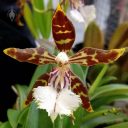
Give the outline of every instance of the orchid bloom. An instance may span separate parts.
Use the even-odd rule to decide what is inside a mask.
[[[96,10],[94,5],[85,5],[87,6],[83,6],[78,9],[80,10],[74,9],[73,8],[70,12],[71,17],[76,21],[81,23],[85,23],[86,26],[91,22],[95,20],[96,18]]]
[[[49,73],[44,74],[39,77],[35,83],[33,91],[29,95],[26,103],[28,104],[32,99],[33,98],[36,102],[39,108],[41,109],[45,109],[48,113],[48,115],[54,119],[55,119],[57,115],[68,115],[68,116],[72,115],[73,111],[77,109],[77,107],[81,104],[88,112],[92,112],[93,110],[91,106],[89,98],[86,87],[78,77],[71,71],[70,64],[74,64],[73,63],[82,65],[86,66],[90,66],[98,64],[104,64],[112,62],[116,60],[123,54],[125,50],[124,48],[120,49],[104,50],[93,48],[88,47],[84,48],[76,53],[76,54],[70,57],[67,55],[72,46],[75,39],[75,32],[74,27],[61,8],[59,4],[53,16],[52,23],[52,32],[55,43],[60,52],[59,52],[57,56],[51,54],[46,50],[42,47],[36,48],[28,48],[24,49],[14,48],[8,48],[4,50],[4,53],[17,60],[21,62],[27,62],[32,63],[37,65],[48,64],[56,64],[57,66]]]
[[[96,10],[94,5],[85,5],[83,0],[70,0],[71,11],[70,12],[71,17],[78,22],[85,23],[85,27],[86,26],[91,22],[95,20],[96,16]]]

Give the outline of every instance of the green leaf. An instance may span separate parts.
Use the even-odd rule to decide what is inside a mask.
[[[44,31],[42,20],[42,12],[39,11],[43,11],[44,13],[44,1],[43,0],[41,1],[42,0],[36,1],[38,0],[32,0],[33,9],[33,13],[34,21],[37,27],[39,32],[41,32],[42,35]]]
[[[19,109],[21,110],[25,107],[25,103],[27,96],[27,91],[28,87],[26,86],[21,85],[23,86],[20,85],[16,85],[16,87],[18,94],[18,101]]]
[[[85,110],[82,106],[80,107],[73,113],[74,117],[64,116],[60,116],[62,117],[58,116],[54,123],[54,127],[52,128],[80,128],[81,123],[82,119],[82,116],[83,118],[86,114],[86,112]]]
[[[38,109],[39,117],[38,124],[39,124],[38,128],[43,128],[41,127],[46,128],[52,128],[53,126],[53,124],[49,116],[48,117],[48,113],[44,110],[40,109]]]
[[[53,124],[53,128],[63,128],[64,127],[63,124],[63,117],[57,116],[57,117],[54,122]]]
[[[118,108],[115,108],[107,106],[103,106],[101,107],[93,112],[93,113],[86,114],[82,121],[81,126],[81,128],[84,128],[85,126],[89,128],[93,128],[100,125],[106,124],[108,127],[108,123],[110,125],[115,123],[119,121],[121,122],[126,121],[128,120],[127,115],[123,113],[122,114]]]
[[[128,128],[128,122],[122,122],[124,123],[120,123],[109,126],[103,128]]]
[[[101,115],[100,116],[95,118],[91,118],[91,119],[85,122],[84,122],[82,126],[84,126],[82,128],[84,128],[85,125],[86,126],[90,127],[88,128],[93,128],[97,126],[103,125],[103,124],[107,126],[108,125],[115,124],[117,122],[123,122],[128,119],[127,117],[128,116],[122,113],[112,114],[114,113],[105,113]]]
[[[71,128],[79,128],[81,124],[83,117],[86,116],[87,113],[85,109],[81,106],[74,112],[74,114],[75,118],[73,127]]]
[[[22,123],[23,127],[24,128],[43,128],[41,127],[46,128],[52,128],[52,123],[50,117],[48,117],[48,113],[46,111],[38,109],[36,104],[33,102],[32,102],[28,108],[29,109],[22,112],[24,113],[20,116],[19,121],[21,125]]]
[[[0,128],[12,128],[9,122],[5,122],[3,123],[2,124],[1,126],[0,124]]]
[[[52,8],[52,0],[49,0],[47,7],[47,8],[45,7],[44,2],[43,0],[41,1],[33,0],[33,2],[32,2],[34,10],[32,11],[34,11],[33,14],[34,12],[35,23],[38,28],[40,31],[42,35],[45,39],[48,39],[50,35],[51,31],[51,26],[52,16],[52,12],[53,11],[47,10]]]
[[[112,96],[111,95],[109,96],[105,96],[101,97],[91,100],[92,105],[94,108],[98,108],[98,107],[112,103],[113,101],[117,101],[126,100],[124,101],[128,100],[128,95],[126,94],[121,94]]]
[[[40,75],[44,74],[45,73],[50,71],[51,69],[51,65],[47,64],[48,65],[41,65],[37,67],[35,71],[33,76],[32,77],[28,90],[28,93],[32,90],[33,86]]]
[[[100,86],[103,85],[110,83],[112,81],[114,81],[118,79],[114,76],[107,76],[103,78],[100,83]]]
[[[117,110],[115,107],[113,112],[113,108],[108,106],[103,106],[99,108],[98,109],[91,113],[86,114],[83,118],[82,120],[82,124],[83,123],[94,118],[100,117],[101,116],[105,114],[106,113],[115,112],[113,113],[118,112],[115,110]]]
[[[38,110],[36,105],[32,102],[28,110],[27,117],[26,115],[26,120],[25,120],[23,128],[38,128],[38,123],[39,115]]]
[[[27,107],[23,109],[20,113],[18,117],[18,121],[17,122],[18,126],[21,126],[23,128],[23,126],[26,120],[29,108],[30,107]]]
[[[107,85],[97,88],[91,98],[93,100],[97,98],[99,98],[105,96],[111,96],[124,94],[128,94],[128,86],[123,84],[110,84],[108,85]]]
[[[89,68],[90,67],[83,66],[80,67],[82,68],[84,75],[84,80],[85,82],[88,74]]]
[[[83,71],[80,65],[75,64],[71,64],[71,68],[73,72],[74,73],[84,82],[85,79]]]
[[[43,35],[44,38],[48,39],[51,33],[52,22],[52,18],[53,12],[50,10],[48,12],[47,10],[44,14],[43,12],[42,18],[43,16],[43,22],[42,22],[44,26],[44,30]],[[47,9],[50,9],[52,8],[52,0],[49,0],[47,7]]]
[[[90,47],[101,48],[102,50],[103,46],[103,35],[100,29],[95,22],[91,22],[88,26],[86,32],[85,32],[84,47]]]
[[[7,112],[9,122],[12,128],[17,128],[18,122],[17,122],[19,114],[20,114],[20,111],[12,109],[9,109]]]
[[[26,3],[24,7],[24,17],[29,28],[35,38],[38,38],[38,35],[36,27],[33,21],[34,21],[33,18],[32,13],[30,9],[28,4]]]
[[[72,121],[71,118],[72,117],[67,116],[63,116],[63,127],[61,128],[69,128],[67,127],[72,128],[74,126]]]

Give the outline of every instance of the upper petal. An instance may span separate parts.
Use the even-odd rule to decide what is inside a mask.
[[[81,65],[90,66],[98,64],[101,64],[110,63],[117,60],[124,52],[125,50],[125,48],[118,49],[106,50],[99,49],[95,48],[91,48],[87,47],[89,48],[84,48],[76,53],[76,54],[69,58],[69,62],[72,63],[80,64]]]
[[[52,31],[54,39],[58,49],[61,51],[67,51],[71,49],[73,42],[74,44],[75,36],[75,31],[73,26],[71,22],[67,17],[64,12],[61,8],[59,4],[53,16],[52,23]]]

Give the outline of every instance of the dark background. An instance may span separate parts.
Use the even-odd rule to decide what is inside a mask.
[[[4,121],[7,120],[7,114],[6,116],[7,110],[7,109],[12,107],[14,104],[17,96],[15,94],[11,88],[12,85],[19,84],[24,85],[28,85],[30,81],[36,67],[35,65],[26,63],[21,63],[7,56],[3,53],[3,49],[10,47],[24,48],[35,47],[34,39],[33,38],[24,21],[23,17],[21,17],[21,21],[22,21],[24,25],[23,26],[19,26],[16,21],[16,16],[20,13],[20,9],[17,7],[16,2],[15,0],[3,0],[5,1],[0,0],[0,121]],[[11,8],[15,11],[14,12],[16,15],[13,21],[12,22],[9,16],[10,15],[8,15]]]

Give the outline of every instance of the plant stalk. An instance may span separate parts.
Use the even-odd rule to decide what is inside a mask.
[[[108,65],[104,65],[101,71],[98,75],[94,82],[93,83],[89,90],[89,94],[91,97],[96,89],[100,84],[99,84],[107,70],[109,66]]]

